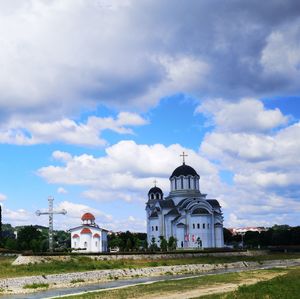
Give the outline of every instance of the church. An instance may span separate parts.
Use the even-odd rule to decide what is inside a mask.
[[[85,213],[81,218],[83,224],[68,231],[71,232],[71,246],[72,250],[79,252],[107,252],[107,230],[100,228],[95,222],[95,218],[93,214],[89,213]]]
[[[147,225],[147,239],[149,246],[154,240],[159,248],[161,235],[167,240],[172,236],[177,239],[177,248],[219,248],[224,246],[223,227],[223,218],[220,203],[215,199],[207,199],[207,195],[200,192],[200,184],[199,186],[200,177],[194,168],[185,164],[185,155],[183,152],[183,164],[175,169],[169,178],[170,182],[170,192],[168,196],[164,197],[163,191],[156,185],[149,190],[148,195],[148,200],[146,203]]]

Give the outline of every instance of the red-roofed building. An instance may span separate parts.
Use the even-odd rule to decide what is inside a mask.
[[[83,252],[107,252],[107,233],[108,231],[104,229],[99,227],[95,222],[95,216],[90,213],[86,213],[81,217],[82,225],[71,229],[69,231],[71,234],[71,246],[74,251]]]

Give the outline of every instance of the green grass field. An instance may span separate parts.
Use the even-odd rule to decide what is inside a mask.
[[[88,271],[93,270],[110,269],[133,268],[152,267],[174,265],[212,263],[218,264],[221,263],[228,263],[242,260],[245,261],[259,261],[277,259],[300,258],[300,254],[273,254],[264,256],[254,257],[237,256],[233,257],[211,257],[211,256],[192,258],[170,259],[164,259],[155,261],[151,260],[129,260],[107,261],[94,261],[87,257],[72,257],[71,261],[61,262],[56,261],[47,263],[13,266],[11,264],[15,258],[0,257],[0,278],[17,277],[23,276],[42,275],[62,273]]]
[[[300,267],[292,269],[289,269],[287,274],[282,276],[276,277],[268,281],[259,282],[254,285],[247,286],[243,286],[239,287],[237,291],[224,294],[205,296],[200,298],[205,299],[256,299],[260,298],[271,299],[296,299],[300,298]]]
[[[238,291],[224,294],[205,296],[200,297],[194,296],[193,298],[218,299],[223,298],[230,299],[234,298],[257,299],[264,298],[268,299],[287,298],[291,299],[295,298],[299,298],[300,290],[300,267],[292,269],[277,269],[250,271],[238,273],[232,273],[215,275],[179,280],[159,282],[147,285],[143,285],[113,290],[68,297],[68,299],[123,299],[148,297],[159,298],[163,296],[174,294],[180,295],[186,291],[194,290],[200,288],[204,289],[211,286],[218,286],[222,289],[223,285],[235,283],[243,283],[244,280],[255,279],[259,280],[267,277],[271,277],[280,274],[282,275],[267,281],[262,281],[250,286],[239,287]]]

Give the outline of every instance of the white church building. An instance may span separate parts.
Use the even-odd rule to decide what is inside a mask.
[[[71,229],[69,231],[71,234],[71,247],[74,251],[79,252],[107,252],[107,230],[100,228],[95,222],[95,218],[93,214],[89,213],[85,213],[81,218],[82,222],[82,225]]]
[[[219,248],[224,246],[223,227],[223,218],[220,203],[215,199],[207,199],[205,194],[201,194],[199,183],[200,177],[196,171],[190,166],[186,165],[184,159],[185,156],[183,152],[183,164],[175,169],[170,177],[170,194],[165,198],[161,189],[155,185],[148,193],[148,200],[146,204],[147,224],[147,239],[149,246],[154,238],[157,245],[159,245],[161,235],[167,240],[172,236],[177,239],[177,248]]]

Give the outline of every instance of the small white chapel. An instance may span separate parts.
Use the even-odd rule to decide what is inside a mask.
[[[85,213],[81,218],[82,222],[82,225],[71,229],[69,231],[71,234],[71,247],[74,251],[81,252],[107,252],[108,247],[107,242],[107,233],[108,231],[104,229],[99,227],[95,222],[95,218],[93,214],[89,213]]]

